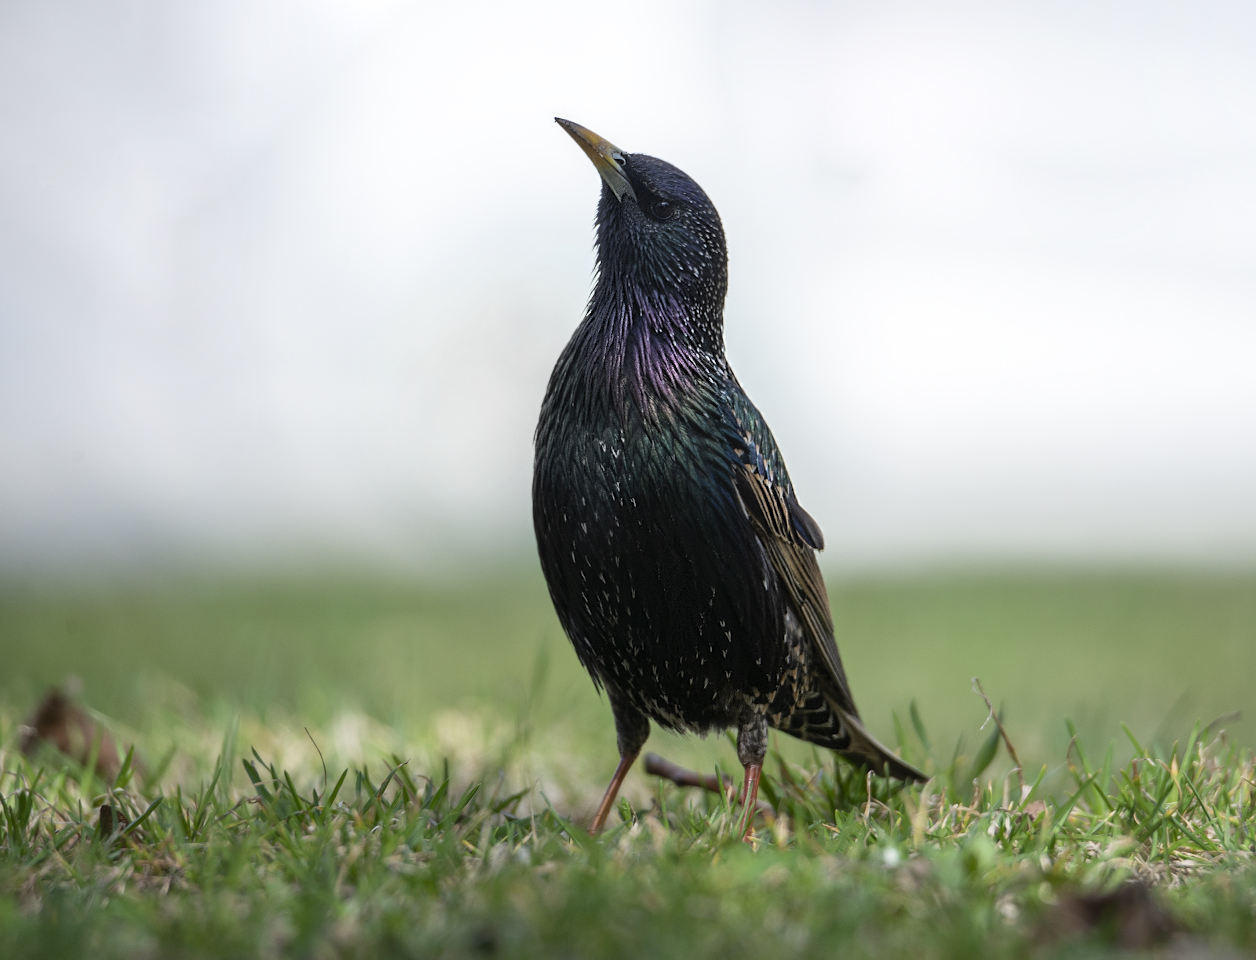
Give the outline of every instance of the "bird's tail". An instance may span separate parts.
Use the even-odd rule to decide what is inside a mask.
[[[839,715],[846,730],[850,736],[850,745],[843,751],[851,760],[865,765],[875,772],[888,775],[906,782],[923,782],[929,779],[927,775],[896,755],[869,733],[855,714],[830,701],[831,708]]]

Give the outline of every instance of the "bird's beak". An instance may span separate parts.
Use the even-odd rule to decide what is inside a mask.
[[[625,194],[636,200],[635,191],[623,172],[621,165],[624,160],[624,152],[606,140],[584,127],[571,121],[555,117],[556,122],[571,136],[591,160],[606,184],[621,202]]]

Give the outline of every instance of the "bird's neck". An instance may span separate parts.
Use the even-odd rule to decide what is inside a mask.
[[[589,317],[596,320],[601,328],[599,334],[624,344],[647,343],[654,349],[665,353],[704,354],[721,360],[724,356],[722,290],[718,298],[703,296],[676,284],[643,282],[641,275],[625,275],[602,270],[590,302]]]
[[[725,368],[721,309],[687,303],[684,299],[637,283],[621,283],[603,274],[597,284],[577,339],[584,369],[597,369],[595,392],[606,391],[605,396],[622,417],[637,409],[650,419],[662,409],[682,406],[697,392],[710,389]]]

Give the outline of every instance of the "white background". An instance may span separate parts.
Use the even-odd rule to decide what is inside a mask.
[[[0,571],[143,568],[180,559],[287,562],[314,557],[425,567],[530,545],[531,432],[548,372],[589,294],[597,174],[551,117],[572,117],[629,150],[660,155],[697,178],[722,212],[732,257],[726,335],[732,364],[778,435],[803,503],[827,531],[829,561],[854,567],[978,558],[1225,562],[1256,558],[1256,7],[1244,3],[862,4],[568,3],[491,5],[328,2],[83,3],[11,0],[0,6]]]

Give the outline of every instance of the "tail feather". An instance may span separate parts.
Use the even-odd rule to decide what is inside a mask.
[[[929,779],[927,775],[896,755],[869,733],[857,716],[830,701],[831,708],[840,716],[842,723],[850,737],[850,742],[843,752],[852,760],[864,764],[877,773],[885,774],[905,782],[923,782]]]

